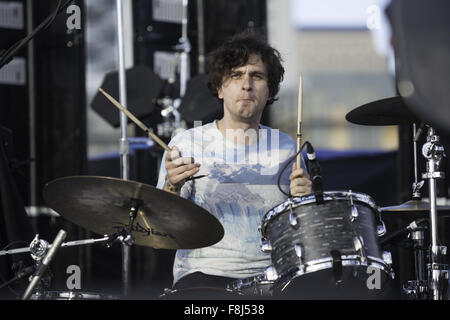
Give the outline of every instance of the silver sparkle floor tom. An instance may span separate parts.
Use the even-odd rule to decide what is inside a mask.
[[[314,195],[290,198],[267,212],[261,225],[262,243],[262,250],[271,254],[272,263],[278,275],[276,294],[290,298],[323,298],[330,299],[363,298],[367,294],[371,297],[385,291],[389,280],[393,277],[390,254],[381,250],[377,239],[387,232],[376,205],[372,198],[365,194],[348,191],[324,191],[324,204],[317,204]]]

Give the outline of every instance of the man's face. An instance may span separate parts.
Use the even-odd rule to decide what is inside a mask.
[[[252,54],[245,65],[233,69],[228,77],[223,79],[222,85],[218,91],[218,97],[224,101],[224,117],[230,117],[234,120],[245,122],[259,121],[265,106],[269,97],[268,81],[266,68],[259,55]]]

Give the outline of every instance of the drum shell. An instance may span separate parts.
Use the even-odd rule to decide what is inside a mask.
[[[264,219],[261,231],[264,238],[270,242],[272,263],[278,274],[282,285],[284,280],[288,281],[290,277],[331,267],[333,259],[331,252],[338,252],[341,256],[343,265],[366,265],[374,264],[385,271],[390,268],[384,264],[382,253],[378,241],[378,235],[377,231],[382,223],[379,213],[372,199],[367,195],[348,192],[325,192],[324,204],[316,204],[314,196],[302,197],[290,199],[268,212]]]

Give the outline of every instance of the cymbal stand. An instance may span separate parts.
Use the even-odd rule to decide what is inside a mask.
[[[411,297],[415,299],[424,300],[428,299],[428,284],[425,275],[425,264],[424,229],[418,229],[411,232],[408,236],[411,240],[413,244],[414,256],[414,263],[415,267],[414,269],[416,278],[407,282],[407,286],[404,287],[404,291],[408,297]],[[424,184],[424,180],[418,181],[418,167],[417,144],[423,131],[423,125],[422,123],[418,129],[416,123],[413,123],[413,145],[414,167],[414,181],[412,187],[412,200],[421,200],[422,196],[420,190]]]
[[[415,200],[419,200],[421,199],[421,195],[420,190],[423,186],[424,184],[424,180],[418,181],[418,166],[417,147],[417,143],[422,133],[423,129],[423,125],[421,125],[418,130],[416,124],[417,123],[413,123],[413,142],[414,164],[414,180],[412,188],[413,190],[412,195],[412,199]]]
[[[430,297],[434,300],[442,300],[447,289],[449,276],[448,265],[444,263],[447,247],[438,245],[438,226],[436,201],[437,195],[436,180],[445,178],[445,173],[439,171],[441,161],[445,154],[443,146],[439,143],[439,138],[432,127],[428,127],[427,141],[422,148],[422,154],[427,160],[427,172],[422,175],[423,178],[429,180],[430,215],[431,227],[431,255],[430,253],[431,262],[428,266]]]
[[[8,250],[4,251],[0,251],[0,256],[8,255],[31,252],[30,253],[33,259],[36,260],[33,256],[40,257],[45,256],[46,250],[50,249],[52,245],[45,240],[39,239],[39,235],[36,235],[34,240],[31,242],[29,247]],[[114,236],[105,235],[103,238],[94,239],[78,240],[65,243],[62,244],[61,247],[67,247],[83,245],[98,243],[102,242],[106,242],[112,239]]]

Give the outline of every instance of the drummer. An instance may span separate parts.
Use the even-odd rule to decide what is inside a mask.
[[[198,287],[224,287],[232,281],[261,274],[271,265],[270,254],[262,252],[260,247],[261,237],[258,229],[266,212],[286,199],[288,195],[299,196],[311,193],[311,182],[306,172],[294,163],[287,163],[296,153],[297,143],[287,134],[260,124],[263,111],[277,100],[277,96],[284,72],[279,52],[264,41],[253,35],[241,34],[227,41],[209,55],[207,63],[208,85],[211,91],[223,104],[223,118],[179,133],[168,143],[173,151],[164,153],[157,186],[161,189],[191,200],[211,213],[220,221],[225,231],[223,239],[210,247],[177,251],[173,267],[174,289]],[[289,165],[281,177],[280,188],[277,181],[284,165]],[[206,176],[199,179],[185,181],[192,176]]]

